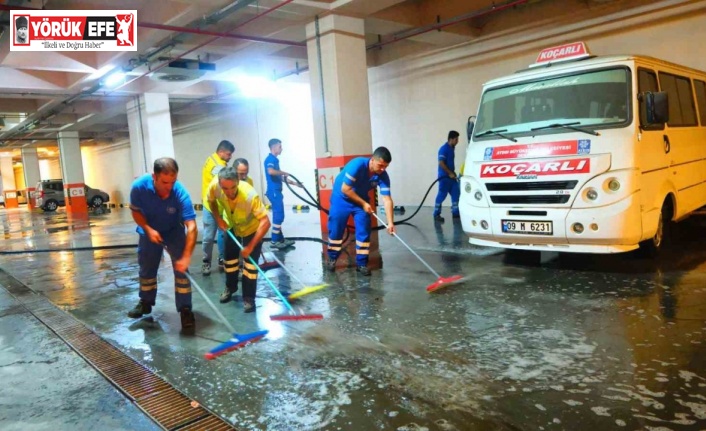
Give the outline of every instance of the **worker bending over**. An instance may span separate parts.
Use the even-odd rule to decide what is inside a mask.
[[[372,207],[368,201],[370,191],[379,186],[385,210],[389,234],[395,233],[393,214],[393,202],[390,192],[390,180],[386,170],[391,161],[391,155],[387,147],[378,147],[370,158],[360,157],[350,160],[336,178],[330,203],[328,222],[329,241],[328,246],[328,260],[325,265],[329,271],[335,271],[336,261],[340,254],[344,235],[349,216],[353,215],[355,227],[356,247],[356,270],[365,276],[370,276],[370,270],[367,266],[369,258]]]

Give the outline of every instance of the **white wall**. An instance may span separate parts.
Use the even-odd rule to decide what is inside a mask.
[[[175,157],[180,166],[179,180],[185,185],[195,203],[201,203],[201,181],[202,167],[207,157],[214,152],[219,142],[224,139],[230,140],[236,148],[233,158],[245,157],[250,163],[250,174],[254,181],[256,190],[264,195],[265,187],[262,164],[269,151],[267,145],[268,139],[275,137],[283,141],[284,152],[280,157],[281,168],[300,178],[314,195],[314,172],[315,162],[313,139],[313,123],[308,85],[281,82],[276,97],[265,99],[248,99],[237,105],[225,105],[220,115],[211,117],[196,124],[183,126],[174,130]],[[111,146],[82,147],[82,158],[85,182],[91,186],[108,192],[113,203],[128,203],[130,188],[133,180],[131,154],[129,144]],[[60,178],[60,172],[53,177],[44,173],[51,171],[48,165],[39,163],[43,178]],[[286,205],[302,203],[289,192],[284,192]]]
[[[62,178],[61,169],[60,164],[58,159],[40,159],[39,164],[40,176],[41,180],[56,179]]]
[[[91,187],[100,189],[108,193],[110,198],[110,203],[129,203],[129,194],[133,178],[131,155],[129,144],[121,144],[112,146],[84,147],[81,151],[85,183]]]
[[[393,160],[389,168],[392,184],[392,193],[396,204],[417,205],[430,184],[436,177],[438,147],[443,143],[449,130],[453,129],[461,132],[461,140],[456,149],[457,171],[465,156],[465,125],[469,115],[475,115],[483,82],[522,69],[533,63],[542,48],[579,40],[585,41],[594,55],[635,54],[648,55],[706,70],[706,59],[702,47],[706,34],[706,13],[702,5],[669,6],[683,2],[658,2],[627,12],[619,12],[598,17],[586,17],[580,22],[568,22],[560,25],[540,16],[523,18],[528,22],[547,22],[542,26],[532,25],[531,29],[508,32],[504,37],[493,37],[429,54],[416,56],[369,69],[373,142],[373,147],[384,145],[391,149]],[[433,205],[434,190],[426,200],[426,205]]]
[[[236,149],[231,162],[240,157],[247,159],[250,166],[250,175],[253,179],[256,190],[264,197],[266,185],[263,170],[263,161],[269,153],[267,142],[272,138],[280,139],[283,143],[283,153],[279,156],[281,169],[291,173],[300,179],[315,196],[314,168],[315,164],[312,111],[308,84],[279,82],[276,96],[268,98],[242,100],[240,104],[226,108],[219,118],[214,117],[194,127],[188,127],[181,131],[176,130],[174,137],[176,158],[180,165],[179,180],[185,184],[195,203],[201,203],[201,169],[207,157],[214,152],[219,142],[224,139],[231,141]],[[286,205],[302,203],[294,196],[286,190],[284,196]]]

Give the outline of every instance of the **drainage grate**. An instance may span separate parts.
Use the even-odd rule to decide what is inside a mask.
[[[100,337],[80,322],[57,308],[43,297],[39,297],[27,287],[0,268],[0,283],[38,319],[53,331],[99,372],[111,382],[159,425],[167,430],[209,431],[236,430],[232,426],[210,411],[200,406],[192,407],[192,400],[165,381]],[[22,301],[27,294],[31,294],[30,301]]]

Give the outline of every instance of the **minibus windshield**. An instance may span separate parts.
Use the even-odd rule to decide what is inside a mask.
[[[502,130],[505,137],[563,133],[579,131],[593,134],[595,130],[613,127],[623,127],[630,123],[630,77],[629,68],[621,67],[589,71],[522,82],[506,86],[486,90],[482,97],[478,117],[474,131],[474,140],[498,139],[498,134],[492,131]]]

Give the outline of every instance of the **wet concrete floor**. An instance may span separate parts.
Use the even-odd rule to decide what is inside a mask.
[[[276,254],[307,286],[327,282],[329,286],[294,303],[296,309],[325,314],[322,322],[271,322],[268,316],[286,311],[265,282],[259,281],[257,314],[243,314],[240,301],[218,306],[239,333],[268,328],[270,334],[262,341],[208,362],[202,354],[231,335],[195,291],[194,298],[197,327],[194,334],[182,334],[173,299],[173,279],[168,258],[160,271],[158,301],[151,319],[131,320],[125,314],[137,301],[136,233],[128,210],[120,209],[82,221],[69,220],[64,213],[46,214],[17,210],[0,210],[1,252],[40,250],[29,254],[0,254],[0,267],[188,395],[241,429],[256,430],[691,430],[706,429],[706,251],[700,239],[706,237],[706,219],[697,215],[675,228],[675,245],[656,261],[633,254],[607,256],[542,254],[540,258],[467,245],[459,223],[432,224],[430,209],[424,208],[409,226],[400,226],[398,232],[443,276],[462,274],[467,282],[428,295],[424,288],[436,279],[393,237],[379,235],[384,268],[365,278],[351,269],[324,274],[321,264],[321,243],[299,240],[295,247]],[[107,420],[111,429],[151,429],[152,423],[86,365],[79,375],[100,391],[87,394],[54,375],[56,383],[35,370],[65,367],[29,358],[65,348],[60,359],[79,367],[82,360],[19,308],[5,290],[0,290],[0,378],[26,381],[27,390],[0,394],[0,429],[89,429],[90,420],[72,425],[75,415],[68,409],[46,410],[81,391],[83,401],[95,396],[94,422]],[[288,212],[283,231],[291,237],[319,237],[318,214]],[[191,267],[197,281],[215,303],[224,286],[224,274],[215,272],[209,277],[200,276],[201,251],[198,245]],[[280,268],[266,273],[285,293],[299,290],[299,284]],[[50,428],[21,426],[41,414],[54,417]],[[86,404],[80,417],[90,415],[91,404]],[[47,249],[80,249],[76,251],[42,252]],[[21,414],[7,414],[9,404]],[[120,245],[126,248],[88,249]]]

